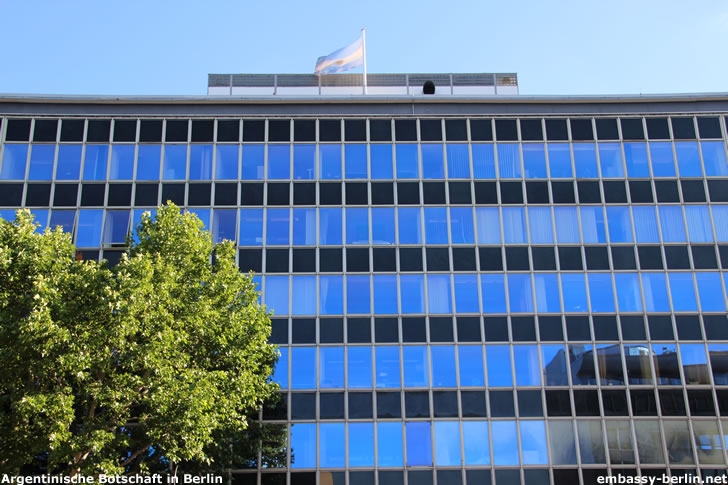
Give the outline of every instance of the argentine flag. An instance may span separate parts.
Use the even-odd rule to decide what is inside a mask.
[[[363,61],[363,44],[361,38],[351,44],[337,50],[327,56],[318,57],[314,72],[316,74],[331,74],[346,71],[362,65]]]

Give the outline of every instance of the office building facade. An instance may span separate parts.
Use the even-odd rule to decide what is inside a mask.
[[[232,473],[238,484],[529,484],[596,483],[600,475],[714,477],[725,473],[728,405],[728,329],[726,295],[728,260],[728,167],[726,149],[728,95],[589,97],[518,97],[515,77],[488,75],[459,92],[457,74],[437,77],[434,95],[422,94],[423,82],[435,75],[410,75],[373,94],[321,91],[334,77],[282,81],[310,91],[267,91],[280,81],[211,77],[211,96],[171,98],[37,97],[0,97],[0,218],[12,219],[16,208],[29,207],[42,227],[59,225],[72,236],[81,258],[119,261],[126,235],[144,212],[170,200],[199,216],[216,241],[235,240],[240,270],[252,270],[273,318],[272,339],[282,354],[274,378],[281,386],[283,404],[260,412],[260,420],[283,429],[288,441],[285,467],[261,457]]]

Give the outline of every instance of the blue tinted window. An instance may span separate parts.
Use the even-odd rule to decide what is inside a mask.
[[[579,227],[577,211],[577,207],[554,207],[555,227],[556,227],[557,239],[559,243],[579,243],[580,241]]]
[[[559,291],[558,278],[556,274],[544,274],[534,273],[537,312],[554,313],[561,312],[561,305],[559,295]]]
[[[584,274],[561,273],[562,290],[564,301],[564,312],[584,312],[588,311],[587,299],[585,287]]]
[[[432,387],[457,387],[456,376],[456,366],[454,346],[438,346],[430,346],[432,367]]]
[[[377,422],[377,448],[378,452],[377,461],[379,467],[400,467],[404,465],[403,454],[402,422]]]
[[[188,208],[186,211],[195,215],[202,223],[205,230],[208,230],[210,226],[210,209]]]
[[[398,313],[397,298],[397,283],[395,275],[381,275],[375,274],[373,282],[374,286],[374,312],[378,314],[394,314]]]
[[[685,231],[682,212],[682,208],[678,206],[658,206],[663,242],[683,242],[687,241]]]
[[[428,295],[428,307],[429,313],[445,314],[452,313],[450,279],[450,275],[441,275],[429,274],[427,275]]]
[[[632,242],[632,228],[628,206],[607,206],[607,214],[609,230],[609,236],[612,243]]]
[[[420,209],[418,208],[412,208],[401,207],[397,208],[399,224],[399,244],[422,244],[422,235]]]
[[[573,176],[572,171],[570,150],[568,144],[549,144],[548,146],[550,174],[552,178],[570,178]]]
[[[275,315],[288,315],[289,276],[267,276],[265,280],[265,293],[264,291],[265,303],[269,310],[273,311]]]
[[[341,208],[321,208],[319,211],[320,224],[319,229],[319,243],[322,245],[342,245],[342,213]]]
[[[431,427],[429,422],[406,422],[407,444],[407,466],[432,466],[432,454]]]
[[[515,144],[498,144],[497,146],[499,174],[500,178],[519,178],[522,176],[521,171],[521,161],[519,145]]]
[[[425,387],[429,386],[428,371],[427,348],[423,346],[402,346],[403,356],[404,387]]]
[[[680,356],[687,385],[688,384],[711,384],[706,372],[705,374],[698,369],[707,369],[707,359],[704,344],[680,344]]]
[[[504,345],[491,345],[486,347],[486,366],[488,377],[488,386],[493,387],[513,387],[513,381],[511,371],[511,357],[509,347]]]
[[[711,208],[713,217],[714,225],[716,232],[716,239],[720,242],[724,242],[728,241],[728,206],[719,206],[713,205]]]
[[[291,149],[290,145],[268,145],[268,179],[290,179],[290,159]],[[245,164],[245,151],[243,154],[243,164]]]
[[[447,210],[443,207],[427,207],[424,209],[425,221],[425,228],[426,244],[448,244]]]
[[[436,462],[437,466],[460,466],[462,462],[460,448],[460,436],[459,423],[451,421],[440,421],[434,423],[435,429],[435,440]]]
[[[624,147],[625,160],[627,168],[627,173],[628,177],[649,177],[650,175],[649,164],[647,154],[647,147],[645,142],[633,142],[629,143],[625,142]]]
[[[620,145],[619,143],[599,143],[598,146],[602,177],[624,177],[624,170],[622,162],[622,157]]]
[[[315,178],[315,145],[294,145],[293,151],[294,157],[294,167],[293,171],[294,179],[300,180],[305,179],[310,180]]]
[[[474,386],[481,387],[485,386],[482,347],[479,345],[462,345],[458,347],[458,356],[460,376],[460,385],[464,387]]]
[[[52,180],[53,167],[56,145],[32,145],[30,160],[30,167],[28,177],[29,180]],[[4,178],[21,179],[25,178],[26,153],[18,149],[15,151],[20,152],[16,155],[11,152],[8,154],[8,148],[25,147],[27,151],[26,145],[6,145],[6,149],[5,159],[10,158],[3,166],[7,165],[11,169],[11,164],[16,163],[16,167],[12,169],[16,174],[11,177],[2,177]]]
[[[343,277],[340,275],[333,275],[331,276],[320,276],[319,279],[320,314],[325,315],[338,315],[343,314]]]
[[[702,176],[701,166],[697,142],[691,141],[687,141],[685,142],[675,142],[675,150],[677,157],[679,173],[680,177],[685,177]]]
[[[518,440],[515,421],[491,421],[492,431],[493,448],[494,458],[494,465],[519,465]]]
[[[275,365],[274,372],[271,380],[279,384],[282,389],[288,389],[288,347],[279,347],[278,349],[280,353],[279,359]]]
[[[363,347],[351,346],[347,348],[347,358],[348,362],[347,371],[347,382],[348,388],[372,388],[372,364],[371,347]]]
[[[212,145],[192,145],[190,148],[189,175],[190,180],[211,180],[213,152]]]
[[[726,308],[719,273],[696,273],[696,277],[700,301],[701,307],[701,311],[706,312],[725,312]]]
[[[264,169],[265,147],[262,145],[243,145],[242,150],[242,179],[247,180],[260,180],[264,179]],[[288,154],[286,150],[287,146],[271,146],[269,150],[269,178],[288,178]],[[278,177],[273,176],[272,173],[278,173],[282,170],[285,171],[286,176]],[[284,158],[287,160],[280,160]]]
[[[541,386],[540,371],[541,371],[539,361],[537,345],[515,345],[513,348],[516,377],[516,386]]]
[[[650,142],[650,154],[652,165],[652,169],[654,177],[673,177],[676,175],[672,147],[672,143],[668,142]]]
[[[592,311],[595,312],[615,312],[611,276],[610,274],[592,273],[588,275],[589,288]]]
[[[370,304],[370,286],[369,275],[346,275],[347,289],[347,313],[352,314],[367,314],[371,313]]]
[[[15,210],[13,209],[0,209],[0,219],[2,219],[6,221],[11,222],[15,220]]]
[[[106,174],[109,150],[109,145],[87,145],[85,152],[83,178],[85,180],[106,180]]]
[[[397,177],[401,179],[412,178],[418,178],[419,174],[418,165],[418,158],[417,145],[410,144],[406,145],[398,144],[396,147],[396,155]]]
[[[372,230],[373,244],[378,245],[389,244],[393,245],[396,241],[395,239],[394,208],[372,208]]]
[[[316,436],[316,423],[299,423],[295,424],[291,424],[291,468],[316,468],[317,445]]]
[[[400,387],[400,372],[399,347],[375,347],[376,371],[376,388],[396,388]]]
[[[316,276],[304,276],[294,275],[292,278],[292,315],[316,315]]]
[[[27,161],[28,145],[24,144],[5,144],[4,149],[2,165],[2,169],[0,171],[0,179],[7,180],[17,180],[24,179]]]
[[[345,423],[320,423],[320,467],[345,467]]]
[[[708,206],[685,206],[685,214],[687,223],[690,242],[712,242],[713,240],[711,221]]]
[[[463,445],[465,456],[465,465],[490,465],[490,459],[488,424],[486,421],[462,421],[463,435]]]
[[[316,387],[316,347],[293,347],[291,350],[291,389],[312,389]]]
[[[217,244],[225,240],[235,241],[237,216],[237,209],[215,209],[213,215],[213,223],[212,228],[213,242]]]
[[[548,457],[546,437],[544,421],[528,421],[522,420],[520,423],[520,430],[524,465],[543,465],[548,464]]]
[[[369,231],[368,208],[346,208],[346,244],[369,244]]]
[[[525,178],[529,179],[538,178],[547,178],[546,165],[546,156],[543,144],[523,143],[523,158]]]
[[[500,221],[498,209],[494,207],[490,208],[482,207],[476,207],[476,217],[478,232],[478,244],[500,244],[501,242]]]
[[[504,279],[504,275],[500,274],[486,274],[481,276],[482,297],[483,301],[484,313],[507,313],[506,305]]]
[[[319,388],[344,388],[344,347],[320,347],[319,352],[320,367],[319,374]]]
[[[239,145],[216,145],[216,159],[215,163],[216,167],[216,179],[236,179],[239,177],[238,172],[239,161],[238,163]]]
[[[344,146],[345,154],[345,177],[348,179],[363,179],[367,178],[367,146],[362,144],[348,144]]]
[[[473,176],[477,179],[496,179],[495,166],[494,144],[474,144],[471,146],[473,161]]]
[[[133,177],[133,170],[135,146],[131,145],[112,145],[110,172],[110,180],[131,180]]]
[[[528,218],[531,243],[536,244],[552,244],[554,240],[551,216],[551,209],[548,207],[537,207],[533,206],[528,208]]]
[[[56,173],[56,180],[79,180],[82,154],[82,145],[60,145],[59,149]]]
[[[471,274],[454,274],[455,301],[456,313],[480,313],[478,297],[477,275]]]
[[[533,301],[530,275],[524,274],[508,274],[508,283],[510,310],[512,312],[519,313],[524,312],[529,313],[534,311],[533,306]]]
[[[78,226],[76,238],[76,247],[99,247],[100,243],[102,222],[103,220],[103,210],[99,209],[91,210],[79,210]],[[42,221],[41,225],[45,225],[45,221]]]
[[[545,381],[545,386],[564,386],[568,385],[568,380],[566,366],[566,354],[563,344],[561,345],[541,345],[542,358],[543,366],[542,371]]]
[[[424,313],[424,276],[420,274],[418,275],[400,275],[400,284],[402,307],[402,313],[408,314],[417,313]]]
[[[109,211],[107,214],[106,224],[103,243],[123,242],[126,235],[126,229],[120,230],[119,227],[123,221],[124,212],[126,215],[128,225],[128,211]],[[55,230],[59,225],[64,233],[73,234],[76,210],[53,210],[50,219],[49,226],[51,230]],[[15,219],[12,216],[10,220]]]
[[[31,209],[30,211],[35,223],[39,224],[35,231],[37,233],[43,233],[45,228],[47,227],[49,211],[48,209]],[[15,211],[12,209],[5,210],[0,210],[0,219],[5,219],[11,221],[15,220]],[[100,224],[98,229],[100,232]],[[5,214],[8,218],[6,219]]]
[[[319,145],[320,171],[320,179],[341,179],[341,145]]]
[[[605,243],[606,241],[604,216],[602,207],[580,206],[579,208],[582,225],[582,230],[584,243]]]
[[[447,144],[446,147],[447,156],[448,174],[448,178],[470,178],[470,168],[468,146],[464,144]]]
[[[242,208],[240,211],[240,220],[239,243],[241,245],[262,245],[263,237],[263,208],[250,209]]]
[[[138,147],[136,180],[159,180],[160,176],[161,145],[141,145]]]
[[[724,143],[721,141],[702,141],[701,146],[706,176],[723,176],[728,175],[728,166],[726,159]]]
[[[393,179],[392,145],[370,145],[371,167],[371,179]]]
[[[617,291],[618,308],[620,312],[642,312],[642,301],[638,276],[638,273],[615,273],[615,284]]]
[[[471,207],[452,207],[450,210],[450,219],[452,239],[452,244],[474,244],[473,212]]]
[[[163,175],[163,180],[183,180],[186,178],[187,156],[187,145],[165,145],[164,150]]]
[[[444,173],[443,145],[437,144],[422,144],[421,146],[423,170],[423,179],[444,179]]]
[[[599,178],[599,173],[597,163],[596,153],[594,144],[590,143],[574,143],[573,146],[575,173],[577,178]]]
[[[523,207],[505,207],[502,209],[503,223],[503,232],[505,243],[526,243],[526,221]]]
[[[670,311],[665,275],[664,273],[640,273],[644,294],[646,309],[647,312],[665,312]]]
[[[316,208],[293,208],[293,245],[316,245]]]
[[[349,467],[370,467],[374,466],[374,423],[348,423],[349,437]]]
[[[657,224],[657,218],[655,208],[654,206],[633,206],[632,210],[637,243],[655,242],[659,242],[659,232]]]
[[[277,209],[267,208],[266,237],[266,244],[271,245],[289,245],[289,209]]]
[[[129,224],[130,210],[112,210],[106,212],[103,237],[102,242],[106,244],[117,243],[124,243],[129,230]],[[59,211],[54,211],[51,218],[51,226],[55,227],[54,218]],[[75,213],[75,211],[70,211],[71,213]]]
[[[712,373],[714,381],[716,385],[724,385],[728,384],[728,375],[727,370],[723,365],[715,365],[723,361],[728,350],[728,344],[709,344],[708,347],[709,356],[713,365]]]

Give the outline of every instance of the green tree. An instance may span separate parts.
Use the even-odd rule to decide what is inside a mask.
[[[243,435],[261,440],[261,429],[249,428],[247,416],[276,394],[277,385],[268,380],[277,357],[275,347],[267,343],[271,324],[250,277],[237,271],[232,243],[214,245],[198,218],[171,205],[160,208],[153,220],[147,213],[138,227],[135,240],[128,239],[128,252],[112,270],[104,263],[76,260],[70,237],[59,229],[38,234],[28,211],[19,211],[15,223],[0,222],[0,437],[0,471],[16,472],[29,467],[53,473],[113,474],[164,471],[172,464],[216,468],[249,459],[234,452],[251,453],[250,446],[233,446]]]

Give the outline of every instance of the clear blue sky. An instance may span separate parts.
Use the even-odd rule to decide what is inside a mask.
[[[206,94],[207,73],[311,73],[317,58],[356,40],[362,27],[367,29],[368,72],[375,73],[400,72],[518,72],[521,94],[608,94],[728,92],[728,57],[725,50],[728,21],[728,3],[724,0],[567,0],[563,1],[421,0],[309,0],[205,0],[120,0],[0,0],[0,93],[89,94],[148,94],[193,95]]]

